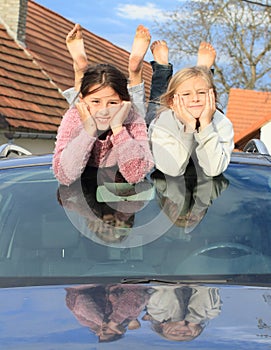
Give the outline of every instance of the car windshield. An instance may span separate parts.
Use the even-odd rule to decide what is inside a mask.
[[[178,178],[171,178],[155,171],[142,184],[130,185],[124,182],[115,173],[113,182],[111,176],[99,174],[100,182],[95,181],[92,170],[88,170],[82,179],[70,186],[59,186],[49,165],[42,165],[4,169],[0,173],[0,277],[91,277],[146,278],[163,279],[179,277],[198,280],[206,277],[217,280],[237,276],[250,276],[254,278],[271,273],[271,220],[270,216],[271,208],[270,189],[271,185],[270,166],[231,163],[224,174],[215,178],[206,178],[196,173],[195,169]]]

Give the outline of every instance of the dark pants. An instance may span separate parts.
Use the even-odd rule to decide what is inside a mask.
[[[154,61],[150,61],[153,72],[151,85],[150,98],[148,105],[146,117],[146,122],[148,126],[155,117],[158,110],[160,106],[159,100],[161,95],[166,92],[169,81],[173,74],[173,67],[171,64],[165,65],[161,65]]]

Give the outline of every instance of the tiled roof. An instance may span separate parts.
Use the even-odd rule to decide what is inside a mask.
[[[231,88],[229,95],[227,110],[227,117],[232,121],[234,128],[234,134],[235,132],[234,140],[236,144],[238,142],[248,135],[258,130],[265,124],[271,120],[271,92],[264,92],[260,91],[248,90],[237,89]]]
[[[26,33],[26,45],[28,49],[38,62],[49,75],[56,84],[63,90],[73,86],[73,72],[72,61],[66,47],[65,40],[67,33],[73,28],[74,23],[52,11],[38,4],[33,1],[29,0],[28,5],[28,9]],[[128,73],[128,66],[129,52],[94,34],[83,28],[84,41],[88,58],[90,63],[111,63],[120,69],[127,77]],[[150,64],[145,61],[143,77],[146,83],[146,89],[148,92],[152,72]]]
[[[34,62],[32,57],[16,42],[10,37],[3,25],[0,24],[0,44],[1,48],[0,63],[0,119],[4,119],[6,123],[15,128],[21,127],[38,130],[49,131],[55,131],[60,122],[63,111],[68,105],[54,84],[49,79],[39,66]]]
[[[18,43],[9,35],[4,26],[0,23],[0,44],[1,48],[0,59],[0,122],[2,126],[9,125],[15,128],[24,128],[50,132],[55,132],[68,105],[61,92],[73,85],[73,72],[72,61],[66,48],[65,41],[66,34],[73,28],[74,23],[31,0],[28,0],[28,6],[25,48]],[[105,62],[113,64],[120,69],[127,75],[129,52],[118,47],[106,40],[84,29],[84,39],[87,53],[90,63]],[[151,65],[144,61],[144,78],[147,92],[149,91],[151,75]]]

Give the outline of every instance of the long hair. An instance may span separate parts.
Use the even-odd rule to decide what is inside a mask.
[[[90,94],[92,94],[106,87],[111,87],[119,96],[121,100],[126,101],[130,101],[130,96],[128,92],[127,83],[127,79],[123,73],[118,69],[112,65],[108,64],[98,64],[96,65],[92,65],[87,68],[85,72],[81,82],[80,93],[83,98]],[[96,85],[99,85],[95,89],[91,89]]]

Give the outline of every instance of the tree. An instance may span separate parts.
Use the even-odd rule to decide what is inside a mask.
[[[156,23],[156,31],[161,39],[166,40],[170,48],[170,52],[174,66],[179,66],[182,61],[187,67],[192,61],[191,57],[195,56],[201,41],[208,41],[214,46],[217,52],[217,58],[215,64],[215,81],[219,94],[228,95],[230,88],[254,89],[263,91],[270,90],[271,84],[269,74],[271,70],[271,15],[270,0],[260,2],[236,0],[200,0],[198,1],[185,1],[177,9],[165,14],[166,18],[165,22]]]
[[[243,0],[241,1],[249,3],[254,4],[265,7],[271,7],[271,4],[269,4],[269,1],[259,1],[247,0]]]

